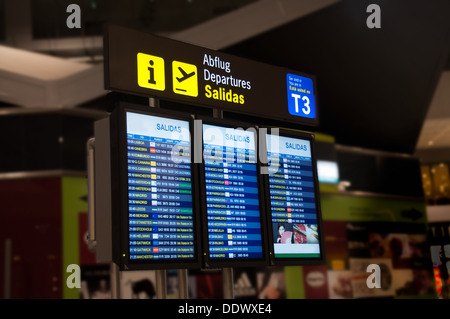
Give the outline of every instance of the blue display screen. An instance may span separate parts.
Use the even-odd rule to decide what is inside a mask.
[[[267,134],[266,138],[267,152],[269,163],[269,184],[274,258],[320,258],[320,246],[318,226],[318,216],[316,204],[315,181],[313,174],[313,164],[311,153],[311,145],[310,140]]]
[[[174,119],[130,112],[126,113],[128,193],[129,260],[191,260],[195,257],[194,244],[193,207],[191,172],[191,156],[190,127],[188,121]]]
[[[256,132],[250,129],[246,130],[203,124],[203,144],[205,173],[206,201],[209,249],[208,253],[210,259],[218,260],[239,258],[244,259],[262,258],[263,254],[260,207],[256,158]]]

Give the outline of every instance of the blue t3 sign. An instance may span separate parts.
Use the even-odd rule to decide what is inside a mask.
[[[316,115],[315,101],[313,89],[313,83],[312,79],[293,74],[288,73],[286,76],[287,85],[288,103],[288,110],[291,115],[315,119]]]

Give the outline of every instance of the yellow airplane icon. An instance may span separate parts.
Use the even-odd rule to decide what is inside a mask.
[[[197,73],[194,71],[188,74],[180,67],[178,67],[179,71],[182,73],[183,77],[179,78],[181,77],[177,77],[175,78],[179,81],[178,82],[186,81],[185,80],[195,75]]]
[[[196,65],[186,63],[174,60],[172,63],[173,87],[174,93],[188,96],[197,97],[198,95],[198,80],[197,69]]]

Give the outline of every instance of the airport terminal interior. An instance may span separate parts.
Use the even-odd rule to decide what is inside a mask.
[[[348,299],[371,298],[408,299],[450,299],[450,1],[311,0],[0,0],[0,299],[224,299]],[[267,212],[259,225],[253,217],[244,217],[262,227],[264,259],[251,254],[226,254],[229,263],[214,263],[222,254],[210,252],[207,263],[186,264],[159,260],[133,261],[131,254],[150,249],[153,254],[132,255],[156,258],[171,243],[136,231],[132,223],[140,224],[131,207],[116,220],[131,222],[118,229],[96,221],[95,227],[110,234],[111,242],[93,244],[91,215],[94,198],[89,194],[89,140],[100,146],[94,126],[116,113],[120,103],[141,114],[159,114],[191,124],[189,117],[212,119],[210,125],[245,123],[252,126],[280,128],[315,146],[309,170],[313,200],[303,199],[305,207],[315,207],[312,222],[292,221],[296,206],[295,193],[272,198],[273,191],[261,191],[262,185],[271,185],[273,179],[258,177],[252,188],[239,190],[256,205],[258,190],[275,200],[284,200],[287,222],[284,226],[290,233],[293,247],[317,246],[321,250],[290,256],[280,253],[276,225]],[[203,86],[180,89],[169,93],[154,85],[163,50],[157,47],[145,64],[145,84],[132,80],[137,92],[128,89],[128,75],[114,70],[128,58],[117,53],[152,44],[133,41],[151,34],[170,48],[166,51],[187,61],[198,51],[205,52],[197,66],[183,61],[172,65],[183,73],[177,84],[198,77],[198,83],[211,83]],[[278,82],[278,70],[292,70],[288,80],[313,78],[307,113],[314,108],[314,119],[292,120],[286,105],[286,76]],[[155,152],[155,145],[171,142],[166,135],[148,139],[143,130],[130,128],[122,138],[128,138],[128,153],[115,152],[135,165],[131,169],[160,173],[140,151]],[[198,239],[209,232],[210,219],[197,203],[191,218],[195,225],[195,255],[201,260],[212,241]],[[202,180],[198,171],[176,164],[192,184],[192,191],[178,191],[196,202],[209,179]],[[133,205],[139,202],[145,180],[131,179],[113,172],[111,186],[120,177]],[[106,26],[111,24],[140,34],[135,37],[106,37]],[[284,184],[294,179],[295,160],[284,167]],[[155,200],[141,211],[158,215],[161,201]],[[215,90],[212,70],[230,81]],[[111,254],[97,249],[117,245],[131,245],[126,254],[113,247]],[[223,253],[248,242],[228,240],[228,246],[215,251]],[[122,113],[118,112],[117,134],[122,134]],[[374,281],[368,280],[370,265],[376,265]],[[159,123],[165,132],[182,128]],[[135,77],[135,60],[126,66]],[[286,143],[292,151],[307,148]],[[253,99],[261,104],[248,113]],[[204,170],[214,171],[209,165],[205,154]],[[139,122],[128,115],[127,124]],[[283,98],[273,103],[280,90]],[[223,166],[224,175],[234,171]],[[123,82],[127,89],[117,89]],[[227,57],[232,71],[226,68]]]

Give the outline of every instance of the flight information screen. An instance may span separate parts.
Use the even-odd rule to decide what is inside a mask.
[[[252,259],[263,258],[262,228],[257,173],[255,131],[203,124],[203,142],[205,177],[206,195],[207,226],[209,249],[208,253],[211,260]]]
[[[193,207],[191,172],[191,155],[190,126],[188,121],[131,112],[126,112],[127,153],[128,191],[128,210],[129,260],[190,260],[195,258]]]
[[[321,258],[318,224],[318,207],[316,207],[315,182],[311,149],[311,141],[304,139],[267,134],[266,140],[269,169],[269,177],[270,207],[271,213],[273,249],[275,259],[286,258]]]

